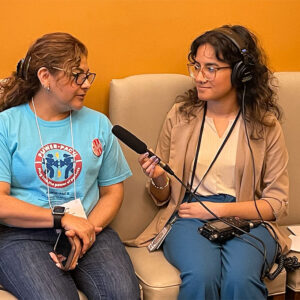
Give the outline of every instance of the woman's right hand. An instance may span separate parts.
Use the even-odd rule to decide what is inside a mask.
[[[163,202],[167,200],[170,194],[170,190],[169,179],[164,169],[162,168],[158,165],[159,161],[157,157],[153,156],[149,158],[149,154],[147,151],[147,153],[140,155],[138,160],[142,168],[145,175],[151,178],[152,183],[150,186],[150,190],[152,194],[158,201]]]
[[[94,242],[96,238],[96,234],[102,231],[102,227],[97,227],[87,220],[87,219],[79,217],[69,214],[65,214],[61,220],[62,224],[62,228],[63,227],[65,231],[70,233],[74,232],[74,235],[78,236],[80,238],[82,245],[81,256],[84,255]],[[72,236],[72,233],[67,235]]]
[[[149,158],[149,153],[147,152],[139,156],[138,160],[142,168],[145,175],[151,178],[157,178],[163,175],[166,172],[158,165],[159,159],[155,156],[153,156]]]

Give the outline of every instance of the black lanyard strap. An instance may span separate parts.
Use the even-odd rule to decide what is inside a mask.
[[[211,169],[221,152],[229,138],[234,129],[240,115],[241,111],[240,109],[228,133],[219,149],[211,163],[201,179],[199,183],[193,192],[193,193],[197,193],[196,192],[206,176]],[[207,108],[207,103],[204,108],[203,118],[198,142],[197,146],[195,159],[191,178],[190,188],[192,188],[192,186],[194,179],[198,158],[204,127],[205,119]],[[191,195],[190,194],[188,201],[189,203],[191,199]]]
[[[193,167],[192,175],[191,177],[190,188],[192,188],[195,175],[196,167],[197,167],[197,163],[195,163],[198,159],[199,152],[202,139],[204,127],[206,114],[207,110],[207,102],[205,102],[203,112],[203,117],[198,140],[196,152],[195,159]]]

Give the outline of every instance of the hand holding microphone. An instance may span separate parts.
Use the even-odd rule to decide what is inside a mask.
[[[147,152],[139,157],[139,162],[146,176],[150,177],[151,179],[152,186],[156,187],[155,188],[152,192],[156,197],[156,198],[162,200],[160,201],[164,201],[168,198],[170,189],[166,188],[169,187],[169,179],[165,172],[163,168],[162,168],[158,165],[159,161],[159,159],[155,156],[148,158],[149,157],[149,153]],[[164,190],[164,193],[158,193],[157,195],[157,192],[161,191]]]
[[[148,177],[153,178],[157,178],[163,175],[166,172],[157,164],[159,163],[159,159],[154,155],[154,156],[149,157],[149,152],[147,152],[139,156],[138,161],[142,168],[144,172]]]
[[[125,144],[130,148],[139,154],[141,154],[138,160],[145,174],[153,180],[152,183],[158,190],[163,189],[168,185],[169,180],[165,173],[165,171],[174,176],[176,176],[169,166],[163,162],[162,162],[160,158],[156,156],[153,152],[148,149],[146,144],[140,140],[134,135],[124,128],[118,125],[114,125],[112,129],[112,133]],[[162,202],[169,195],[165,194],[167,195],[162,195]]]

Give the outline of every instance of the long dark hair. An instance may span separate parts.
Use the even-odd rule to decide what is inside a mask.
[[[65,70],[70,77],[72,75],[72,68],[79,67],[82,55],[83,56],[87,57],[88,51],[84,44],[68,33],[57,32],[55,33],[46,34],[35,41],[33,45],[29,49],[24,59],[21,59],[17,65],[17,69],[13,72],[11,76],[0,81],[0,111],[28,102],[37,92],[42,87],[36,73],[42,67],[46,67],[52,75],[59,71],[52,67],[59,67]]]
[[[266,65],[266,55],[259,45],[256,36],[243,26],[236,25],[234,26],[224,25],[223,28],[228,28],[236,33],[243,41],[247,50],[253,76],[252,80],[246,83],[246,92],[244,101],[245,107],[245,119],[250,122],[255,132],[259,136],[263,125],[268,126],[273,126],[274,122],[268,116],[273,115],[280,121],[282,114],[277,102],[277,95],[274,90],[273,79],[273,75]],[[188,58],[189,62],[194,62],[199,46],[206,44],[210,44],[214,48],[216,57],[218,60],[226,63],[233,67],[236,63],[243,58],[236,45],[221,33],[215,30],[211,30],[206,32],[195,39],[192,44]],[[203,106],[205,102],[198,98],[196,88],[188,91],[185,95],[178,97],[177,101],[183,101],[179,111],[184,114],[187,118],[194,117],[194,109]],[[238,103],[241,108],[244,85],[242,82],[235,85],[237,93]]]

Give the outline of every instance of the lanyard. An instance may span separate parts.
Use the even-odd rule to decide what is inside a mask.
[[[78,198],[76,196],[76,185],[75,181],[76,177],[75,170],[76,163],[75,158],[74,141],[73,134],[72,121],[71,110],[69,115],[70,125],[70,130],[72,146],[73,164],[73,175],[74,199]],[[46,162],[45,164],[45,168],[46,174],[45,174],[47,186],[47,193],[49,206],[52,210],[52,207],[50,195],[50,189],[48,179],[47,163],[47,159],[46,157],[44,158]],[[36,110],[33,98],[32,96],[32,103],[34,111],[36,124],[39,136],[41,146],[43,149],[44,145],[42,139],[42,137],[38,121],[37,116]]]
[[[199,183],[193,192],[193,193],[197,193],[196,192],[206,176],[214,164],[221,152],[229,138],[235,126],[240,115],[241,112],[240,109],[231,127],[222,144],[218,150],[214,158],[210,164],[208,168],[201,179]],[[195,158],[193,168],[190,185],[190,188],[192,188],[196,170],[199,152],[200,151],[200,147],[203,134],[204,127],[206,114],[207,110],[207,103],[205,103],[204,109],[202,122],[197,146]],[[192,197],[192,196],[191,192],[189,195],[188,202],[190,202]]]

